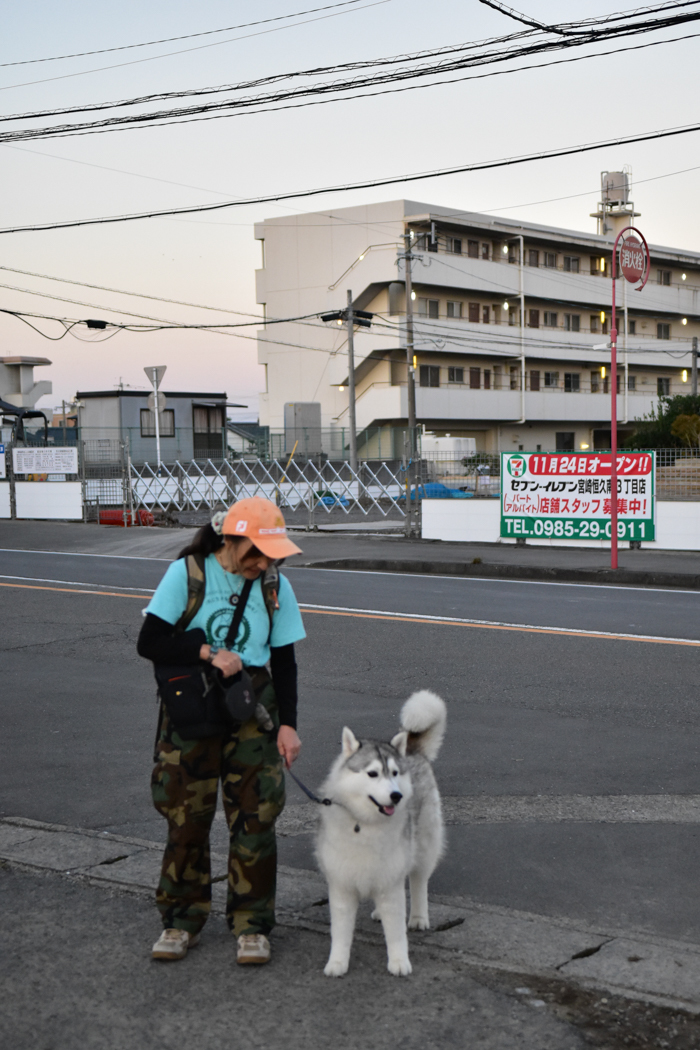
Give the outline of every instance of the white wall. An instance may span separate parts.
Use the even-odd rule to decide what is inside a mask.
[[[422,501],[422,538],[458,542],[472,542],[514,544],[516,539],[500,538],[500,499],[439,500],[427,499]],[[700,502],[681,501],[675,502],[659,501],[656,505],[656,541],[642,544],[651,549],[676,550],[700,550]],[[609,541],[527,539],[528,545],[581,547],[609,549]],[[620,542],[620,548],[629,548],[629,542]]]
[[[0,518],[11,518],[10,490],[10,486],[9,482],[0,482]]]
[[[16,513],[18,519],[44,519],[83,520],[82,494],[81,482],[23,482],[17,481],[15,485]]]

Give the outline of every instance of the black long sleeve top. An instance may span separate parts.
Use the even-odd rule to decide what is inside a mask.
[[[140,655],[156,664],[197,664],[201,662],[199,654],[202,645],[207,644],[207,637],[202,629],[196,627],[174,635],[172,624],[148,612],[144,620],[137,643],[137,650]],[[297,668],[293,643],[285,646],[271,648],[270,667],[278,705],[280,724],[297,728]]]

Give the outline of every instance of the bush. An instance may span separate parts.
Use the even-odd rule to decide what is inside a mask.
[[[700,433],[700,396],[679,394],[672,396],[663,396],[659,398],[658,410],[635,421],[635,429],[631,437],[625,442],[626,447],[638,449],[679,448],[697,444]]]

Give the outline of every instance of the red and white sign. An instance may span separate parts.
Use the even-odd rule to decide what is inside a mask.
[[[635,283],[643,279],[646,269],[646,261],[644,247],[633,235],[623,239],[620,246],[620,264],[623,275],[628,282]]]

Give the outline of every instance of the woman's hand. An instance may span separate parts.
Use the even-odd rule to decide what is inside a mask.
[[[287,768],[289,768],[299,755],[301,747],[301,742],[295,729],[290,726],[285,725],[281,725],[278,730],[277,741],[278,750],[284,761]]]
[[[219,669],[226,678],[236,674],[242,670],[243,666],[240,656],[225,649],[220,649],[215,655],[210,664]],[[200,659],[204,661],[209,661],[211,650],[210,646],[205,644],[200,647]]]

